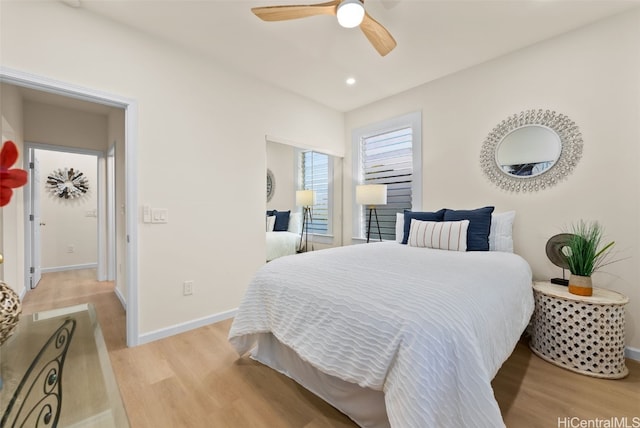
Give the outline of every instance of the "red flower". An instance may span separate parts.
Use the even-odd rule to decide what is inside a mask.
[[[12,141],[6,141],[3,145],[0,154],[0,207],[7,205],[10,201],[13,191],[12,189],[20,187],[26,184],[28,175],[26,171],[21,169],[9,169],[18,160],[18,149]]]

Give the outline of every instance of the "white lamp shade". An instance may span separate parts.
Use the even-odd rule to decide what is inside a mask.
[[[313,190],[297,190],[296,193],[296,206],[310,206],[315,205],[316,201],[316,192]]]
[[[347,28],[353,28],[361,24],[363,20],[365,11],[362,2],[359,0],[343,0],[339,5],[336,12],[338,21],[341,26]]]
[[[356,186],[356,203],[363,205],[385,205],[387,202],[387,185],[381,184],[370,184],[368,185],[360,185]]]

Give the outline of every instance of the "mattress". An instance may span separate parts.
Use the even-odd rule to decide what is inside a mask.
[[[533,311],[530,266],[516,254],[496,252],[458,252],[411,247],[393,242],[385,242],[330,249],[277,259],[266,265],[257,273],[246,292],[230,330],[229,340],[241,356],[259,346],[261,335],[268,333],[319,372],[358,386],[383,393],[388,420],[391,427],[453,427],[468,426],[494,428],[504,426],[490,382],[513,350]]]

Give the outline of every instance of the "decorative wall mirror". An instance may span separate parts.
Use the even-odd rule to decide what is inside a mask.
[[[81,172],[72,168],[56,169],[48,175],[46,183],[48,190],[54,195],[60,198],[69,199],[73,199],[82,197],[88,192],[89,188],[88,178]]]
[[[490,132],[483,144],[480,157],[481,166],[486,176],[499,187],[505,190],[518,192],[537,191],[554,185],[571,173],[582,155],[582,136],[576,124],[566,116],[547,110],[527,110],[504,120]]]
[[[267,168],[267,174],[266,178],[267,182],[266,187],[267,202],[269,202],[272,198],[275,192],[275,179],[273,174],[271,170]]]

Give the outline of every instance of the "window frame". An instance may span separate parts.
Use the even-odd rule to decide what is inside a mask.
[[[356,203],[355,196],[356,186],[363,183],[363,163],[361,145],[364,139],[384,133],[391,132],[404,128],[412,128],[412,161],[413,167],[411,193],[412,199],[411,210],[419,210],[422,206],[422,111],[416,111],[352,130],[352,183],[351,187],[352,193],[352,242],[366,242],[366,221],[367,213],[365,207]]]
[[[327,233],[323,234],[315,233],[310,233],[309,235],[314,237],[314,242],[324,244],[333,244],[333,228],[334,192],[334,156],[330,154],[310,148],[296,148],[294,157],[296,176],[296,189],[299,190],[304,189],[304,181],[302,169],[301,170],[303,152],[313,152],[328,156],[327,169],[328,178],[327,189],[327,213],[328,217],[327,222]],[[302,213],[302,207],[296,207],[297,212]]]

